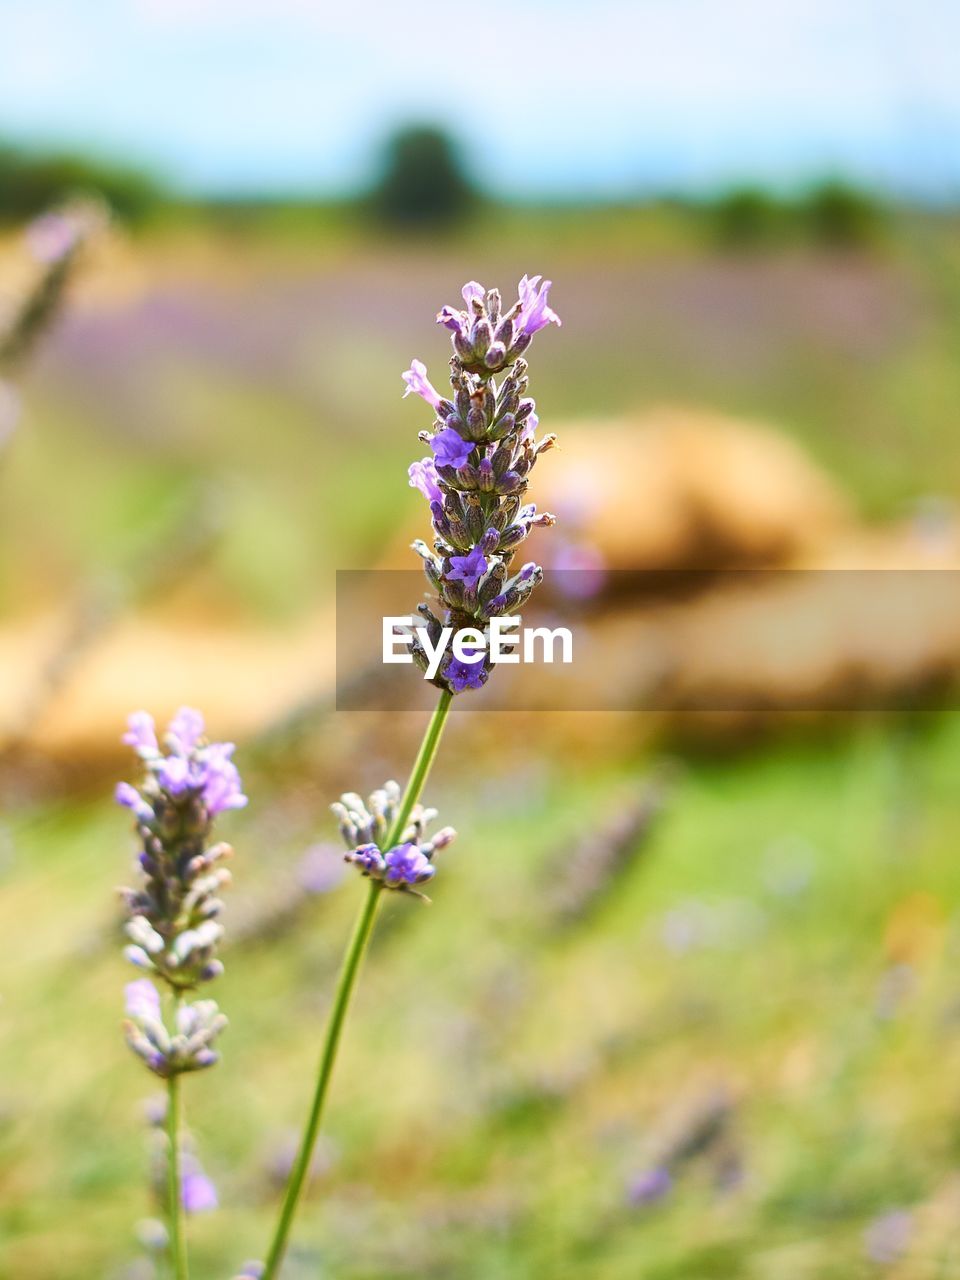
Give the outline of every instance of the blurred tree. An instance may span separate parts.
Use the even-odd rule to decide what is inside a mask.
[[[389,139],[385,149],[382,172],[371,193],[370,204],[374,213],[386,224],[408,228],[449,226],[462,219],[477,199],[475,187],[467,175],[456,143],[441,129],[426,124],[403,127]]]
[[[93,194],[103,197],[117,216],[130,221],[139,220],[155,210],[161,202],[162,194],[156,183],[139,172],[72,155],[35,155],[14,147],[0,144],[0,220],[16,221],[31,218],[49,207],[79,194]]]
[[[731,190],[718,197],[709,209],[715,235],[722,245],[739,249],[749,249],[768,245],[782,239],[787,228],[784,208],[776,198],[760,188],[744,187]]]
[[[799,207],[800,216],[810,238],[816,242],[838,248],[866,247],[875,240],[883,223],[883,210],[879,203],[869,194],[841,181],[826,181],[810,191]]]

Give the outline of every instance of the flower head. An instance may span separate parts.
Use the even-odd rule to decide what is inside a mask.
[[[511,569],[514,556],[533,528],[553,525],[555,517],[524,501],[535,463],[556,441],[551,433],[537,439],[539,422],[534,401],[528,394],[526,351],[537,332],[560,319],[548,304],[551,281],[526,274],[518,284],[519,299],[505,310],[499,291],[470,280],[462,289],[463,307],[443,306],[436,319],[452,336],[451,391],[440,403],[438,431],[431,436],[421,433],[434,452],[433,467],[427,458],[410,466],[410,482],[429,500],[434,539],[414,542],[435,598],[418,607],[428,624],[427,634],[435,641],[451,623],[456,630],[472,623],[481,632],[493,617],[516,614],[542,579],[542,569],[530,562],[517,574]],[[435,683],[455,693],[480,687],[491,674],[486,664],[451,660],[435,675],[426,645],[413,642],[413,658]],[[410,384],[426,374],[417,361],[404,377]]]
[[[560,326],[562,322],[555,312],[547,305],[549,291],[552,286],[552,281],[542,281],[539,275],[531,277],[525,275],[519,283],[518,289],[520,302],[520,311],[516,318],[516,324],[519,331],[529,336],[533,335],[550,323],[554,323]]]
[[[463,439],[454,428],[446,428],[431,438],[430,443],[435,455],[436,464],[448,466],[458,469],[465,464],[473,448],[471,443]]]
[[[212,1181],[199,1168],[184,1173],[181,1182],[181,1200],[185,1212],[191,1215],[216,1209],[219,1203],[216,1189]]]
[[[216,977],[222,968],[214,953],[222,933],[217,892],[228,883],[229,874],[221,865],[233,852],[224,843],[208,846],[214,820],[221,812],[247,804],[233,756],[234,744],[205,742],[203,719],[198,711],[182,707],[173,719],[159,747],[153,720],[145,711],[132,715],[123,741],[135,748],[143,763],[144,775],[138,786],[122,781],[114,792],[117,803],[134,813],[141,845],[138,862],[145,880],[140,888],[121,891],[128,912],[126,957],[141,969],[159,977],[179,991]],[[194,1045],[193,1066],[176,1069],[194,1069],[213,1060],[207,1046]]]
[[[405,843],[390,850],[385,857],[383,878],[385,883],[391,887],[400,884],[413,885],[425,882],[434,876],[435,868],[414,843]]]
[[[443,673],[445,679],[454,693],[461,693],[469,689],[480,689],[489,677],[485,665],[481,659],[468,662],[451,655],[444,668]]]
[[[414,359],[410,368],[402,374],[402,378],[406,385],[406,389],[403,395],[403,399],[412,392],[418,394],[435,409],[439,407],[442,398],[430,382],[426,375],[426,367],[423,362]]]
[[[442,502],[443,495],[439,486],[435,463],[432,458],[427,457],[411,463],[408,472],[410,486],[415,488],[430,502]]]
[[[482,550],[478,547],[474,547],[467,555],[450,557],[450,568],[446,575],[448,581],[461,581],[467,589],[472,590],[476,589],[481,579],[488,569],[488,561]]]
[[[400,787],[392,780],[371,795],[365,803],[357,793],[347,793],[332,807],[339,820],[341,833],[349,849],[343,859],[358,868],[362,875],[381,882],[384,888],[416,893],[416,886],[432,878],[435,873],[432,857],[454,839],[456,833],[449,827],[443,828],[431,836],[427,836],[427,826],[436,816],[436,811],[415,805],[400,836],[400,843],[387,847],[402,802]]]

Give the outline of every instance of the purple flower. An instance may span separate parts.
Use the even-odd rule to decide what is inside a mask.
[[[203,787],[203,801],[209,813],[215,815],[225,810],[243,808],[249,801],[243,793],[240,775],[231,757],[235,748],[233,743],[214,743],[202,752],[201,765],[204,770]]]
[[[125,782],[119,782],[115,789],[115,799],[118,804],[131,810],[140,822],[148,823],[154,819],[155,815],[154,810],[135,787]]]
[[[148,712],[140,710],[131,714],[128,719],[128,729],[122,738],[122,742],[141,752],[156,752],[158,748],[154,719]]]
[[[448,581],[462,581],[467,589],[475,590],[480,580],[487,571],[488,567],[487,559],[479,547],[474,547],[472,551],[465,556],[451,556],[450,561],[450,569],[445,575]]]
[[[400,883],[414,885],[429,880],[435,873],[435,868],[421,851],[418,846],[412,843],[406,843],[391,849],[385,857],[383,878],[386,884],[394,886]]]
[[[60,212],[48,212],[35,218],[26,229],[27,244],[32,255],[41,264],[51,266],[61,261],[74,249],[80,236],[81,229],[78,219]]]
[[[525,275],[521,280],[518,287],[521,309],[516,319],[517,330],[530,337],[551,322],[559,326],[562,322],[555,312],[547,305],[548,294],[552,285],[551,281],[542,281],[540,276],[529,277]]]
[[[427,378],[425,364],[418,360],[414,359],[410,368],[401,375],[406,387],[403,398],[413,392],[419,395],[435,409],[439,407],[442,398]]]
[[[539,425],[539,419],[535,411],[531,411],[523,423],[520,435],[521,441],[532,440]]]
[[[189,1214],[195,1214],[216,1209],[219,1203],[215,1186],[207,1176],[200,1171],[186,1173],[181,1180],[181,1200],[185,1211]]]
[[[377,846],[371,842],[360,846],[345,855],[345,860],[359,866],[364,873],[371,875],[375,878],[379,878],[384,868],[384,861]]]
[[[0,448],[15,429],[20,413],[20,400],[14,388],[7,382],[0,380]]]
[[[126,984],[124,989],[125,999],[125,1010],[128,1016],[135,1019],[152,1019],[156,1020],[160,1018],[160,999],[159,994],[152,982],[146,979],[142,979]]]
[[[481,661],[465,662],[451,655],[443,671],[444,678],[455,693],[461,693],[468,689],[478,689],[482,687],[486,678],[485,664]]]
[[[472,444],[464,440],[455,429],[449,427],[431,437],[430,443],[434,453],[437,465],[450,466],[456,469],[465,464],[473,448]]]
[[[552,567],[556,571],[555,584],[563,595],[571,599],[584,600],[592,598],[599,594],[605,585],[607,575],[604,558],[599,548],[587,543],[577,544],[569,542],[561,544],[555,553]]]
[[[181,752],[189,751],[197,745],[205,730],[204,717],[199,711],[188,707],[181,707],[171,721],[168,730],[169,735],[175,739]]]
[[[437,322],[452,332],[460,335],[462,339],[467,340],[473,323],[472,305],[473,301],[482,301],[486,292],[483,286],[474,280],[464,285],[461,292],[467,311],[445,305],[437,315]]]
[[[893,1210],[873,1220],[868,1226],[864,1234],[864,1249],[869,1260],[879,1265],[890,1265],[898,1261],[908,1250],[913,1227],[912,1216],[907,1210]]]
[[[672,1188],[673,1182],[669,1171],[663,1167],[655,1167],[641,1173],[631,1181],[627,1191],[627,1197],[630,1204],[637,1207],[647,1206],[656,1203],[667,1195]]]
[[[185,756],[174,754],[160,758],[156,768],[156,774],[159,784],[170,796],[179,797],[189,790],[197,788],[200,783],[195,765]]]
[[[410,486],[415,488],[430,502],[442,502],[443,494],[439,487],[435,463],[432,458],[427,457],[412,463],[408,469],[409,482]]]

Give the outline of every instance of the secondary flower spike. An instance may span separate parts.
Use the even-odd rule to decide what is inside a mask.
[[[394,781],[389,781],[369,797],[366,803],[355,793],[346,793],[331,807],[339,820],[341,834],[348,848],[344,859],[358,868],[362,875],[380,881],[386,888],[417,893],[417,887],[432,878],[436,871],[433,861],[434,854],[447,846],[455,837],[454,829],[446,826],[429,838],[425,831],[437,816],[436,811],[416,804],[395,846],[384,849],[387,834],[391,829],[402,799],[399,785]]]
[[[191,708],[182,708],[173,718],[161,744],[152,717],[143,711],[131,714],[123,741],[133,748],[143,765],[143,777],[137,786],[122,781],[116,788],[116,801],[134,815],[139,846],[138,865],[142,878],[139,887],[120,890],[128,916],[126,957],[147,976],[126,986],[127,1042],[152,1071],[163,1077],[208,1067],[218,1060],[212,1045],[227,1022],[213,1000],[179,1001],[170,1027],[163,1020],[159,993],[153,982],[161,981],[179,997],[223,972],[215,951],[221,938],[219,891],[229,883],[229,873],[223,865],[233,852],[226,843],[209,844],[214,820],[219,813],[248,803],[233,758],[233,744],[206,742],[202,715]]]
[[[462,290],[463,308],[444,306],[437,322],[449,331],[453,347],[449,398],[442,397],[426,378],[425,365],[415,360],[402,380],[436,410],[434,429],[419,434],[435,455],[410,465],[410,482],[430,503],[434,540],[431,547],[421,540],[414,544],[436,599],[419,607],[433,645],[444,627],[474,628],[486,633],[491,618],[518,612],[542,578],[542,568],[529,562],[517,573],[512,570],[513,556],[534,527],[552,525],[556,518],[524,500],[535,461],[556,442],[554,435],[537,436],[539,421],[533,399],[528,396],[527,362],[523,357],[536,333],[561,320],[547,302],[552,284],[538,276],[524,276],[518,287],[518,301],[504,311],[499,292],[471,280]],[[451,654],[432,682],[454,694],[481,687],[491,674],[487,660],[466,664]],[[414,640],[411,652],[425,672],[430,662],[422,646]]]

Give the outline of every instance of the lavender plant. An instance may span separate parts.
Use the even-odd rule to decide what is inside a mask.
[[[514,555],[534,527],[554,524],[554,517],[523,501],[536,460],[556,442],[553,434],[537,439],[538,420],[534,400],[528,396],[526,352],[536,332],[560,320],[547,303],[551,282],[525,276],[520,282],[518,300],[505,311],[498,291],[470,281],[462,291],[464,309],[444,306],[436,320],[451,333],[450,394],[442,397],[428,379],[426,366],[416,359],[403,375],[406,392],[420,395],[436,413],[433,430],[419,433],[433,454],[411,464],[408,481],[429,501],[434,543],[416,542],[433,595],[418,607],[433,646],[445,627],[477,631],[477,650],[467,662],[451,653],[432,680],[441,692],[404,791],[391,781],[364,801],[350,792],[333,807],[349,850],[345,857],[370,884],[347,948],[327,1025],[313,1098],[262,1273],[263,1280],[276,1280],[282,1266],[292,1225],[308,1174],[347,1013],[384,890],[423,897],[420,887],[435,876],[434,856],[455,837],[447,826],[429,838],[426,830],[437,814],[419,804],[454,697],[485,685],[491,674],[483,643],[492,618],[518,611],[543,577],[541,567],[530,561],[514,572]],[[414,641],[413,655],[426,673],[429,661],[422,645]]]
[[[32,221],[26,229],[27,250],[41,269],[36,281],[10,316],[0,327],[0,454],[13,433],[20,415],[20,399],[12,379],[57,317],[78,260],[85,244],[103,229],[107,219],[103,206],[92,200],[75,200],[58,209],[48,211]]]
[[[223,865],[233,852],[227,843],[210,843],[214,821],[221,812],[247,804],[233,756],[233,744],[206,742],[203,715],[184,707],[173,718],[161,745],[151,716],[142,711],[132,714],[123,741],[134,749],[143,765],[143,776],[137,787],[123,781],[116,787],[116,801],[134,814],[139,845],[139,885],[119,891],[127,914],[125,958],[147,975],[127,985],[125,1035],[131,1049],[150,1071],[167,1082],[166,1211],[172,1269],[177,1280],[187,1277],[187,1252],[183,1225],[184,1211],[196,1203],[195,1170],[182,1168],[180,1076],[213,1066],[219,1058],[214,1046],[227,1021],[214,1000],[192,998],[195,991],[217,977],[224,968],[215,953],[222,936],[220,891],[229,883],[230,873]],[[165,1017],[158,982],[169,995],[169,1011]]]

